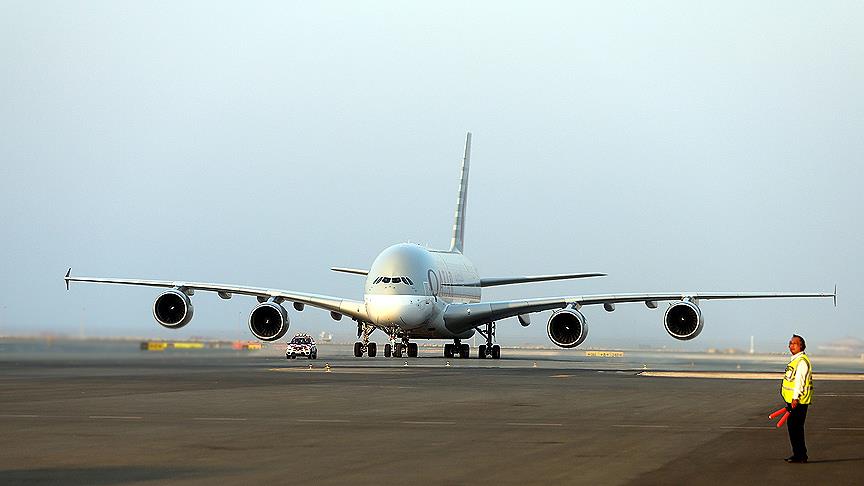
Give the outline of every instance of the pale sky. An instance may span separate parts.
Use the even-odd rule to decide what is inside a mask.
[[[830,291],[838,284],[838,308],[829,299],[704,302],[705,330],[694,342],[676,342],[662,329],[662,311],[621,304],[614,313],[586,307],[591,332],[583,346],[665,345],[681,349],[748,345],[751,334],[762,349],[782,351],[792,332],[803,334],[811,346],[849,336],[862,338],[864,227],[861,222],[864,139],[864,5],[860,2],[398,2],[40,2],[7,0],[0,3],[0,274],[0,334],[251,338],[244,323],[255,299],[196,293],[194,321],[178,332],[161,329],[150,314],[158,289],[74,284],[68,294],[61,278],[70,265],[76,275],[222,282],[362,298],[362,277],[329,272],[331,266],[367,268],[379,251],[407,240],[445,249],[449,243],[465,131],[474,132],[465,250],[484,276],[599,271],[610,273],[602,279],[513,286],[484,291],[484,299],[660,291]],[[327,312],[308,308],[301,313],[291,310],[291,332],[330,332],[346,341],[356,332],[352,320],[332,321]],[[544,312],[525,330],[513,318],[498,323],[499,342],[549,344]]]

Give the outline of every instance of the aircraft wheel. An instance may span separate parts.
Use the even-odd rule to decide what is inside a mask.
[[[500,359],[501,354],[500,347],[499,345],[494,345],[492,348],[492,358],[495,359]]]
[[[484,359],[487,357],[486,354],[486,349],[487,349],[486,345],[480,345],[478,348],[478,358],[480,359]]]
[[[355,342],[354,347],[354,356],[357,357],[362,357],[363,354],[362,349],[362,343],[358,342]]]
[[[367,347],[367,352],[369,357],[375,357],[377,353],[377,347],[376,343],[372,342],[370,342]]]
[[[408,346],[408,357],[410,357],[414,358],[418,357],[418,347],[417,343],[409,343]]]
[[[470,346],[467,344],[462,344],[459,350],[460,358],[465,359],[469,358],[470,354]]]
[[[447,358],[453,358],[454,354],[453,349],[453,344],[447,342],[444,346],[444,357]]]
[[[391,344],[387,343],[384,347],[384,357],[386,358],[390,358],[392,354],[392,348]]]
[[[394,357],[401,358],[403,354],[403,347],[402,343],[396,343],[394,349]]]

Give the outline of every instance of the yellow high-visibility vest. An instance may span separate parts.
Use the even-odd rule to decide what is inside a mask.
[[[793,399],[793,395],[798,364],[803,360],[808,364],[808,370],[804,380],[804,385],[798,398],[800,404],[808,404],[811,402],[813,389],[812,378],[812,365],[808,357],[803,352],[800,356],[790,361],[787,365],[783,380],[781,386],[781,394],[783,398],[787,403],[791,403]]]

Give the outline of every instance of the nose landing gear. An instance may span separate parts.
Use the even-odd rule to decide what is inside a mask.
[[[458,354],[459,358],[463,359],[467,359],[470,355],[470,347],[467,343],[463,345],[459,339],[454,339],[454,343],[449,343],[445,344],[444,349],[444,358],[454,358]]]
[[[385,344],[384,349],[384,356],[388,358],[392,356],[393,357],[401,358],[404,355],[414,358],[418,357],[418,345],[415,343],[411,343],[408,336],[404,334],[400,336],[396,328],[386,330],[390,339],[390,343]],[[401,342],[396,342],[398,338]]]

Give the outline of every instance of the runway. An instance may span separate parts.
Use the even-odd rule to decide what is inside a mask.
[[[544,359],[512,352],[499,360],[446,360],[442,358],[358,360],[348,355],[348,348],[334,347],[319,361],[287,360],[275,352],[103,353],[0,353],[0,426],[4,443],[0,463],[0,484],[121,484],[151,482],[177,484],[247,484],[251,482],[330,484],[379,484],[387,482],[433,484],[497,483],[502,484],[731,484],[787,481],[856,484],[864,461],[860,446],[864,441],[864,381],[819,380],[807,423],[811,464],[790,466],[781,460],[790,453],[786,431],[775,429],[766,416],[779,406],[777,383],[768,379],[707,379],[703,377],[646,376],[640,368],[620,369]]]

